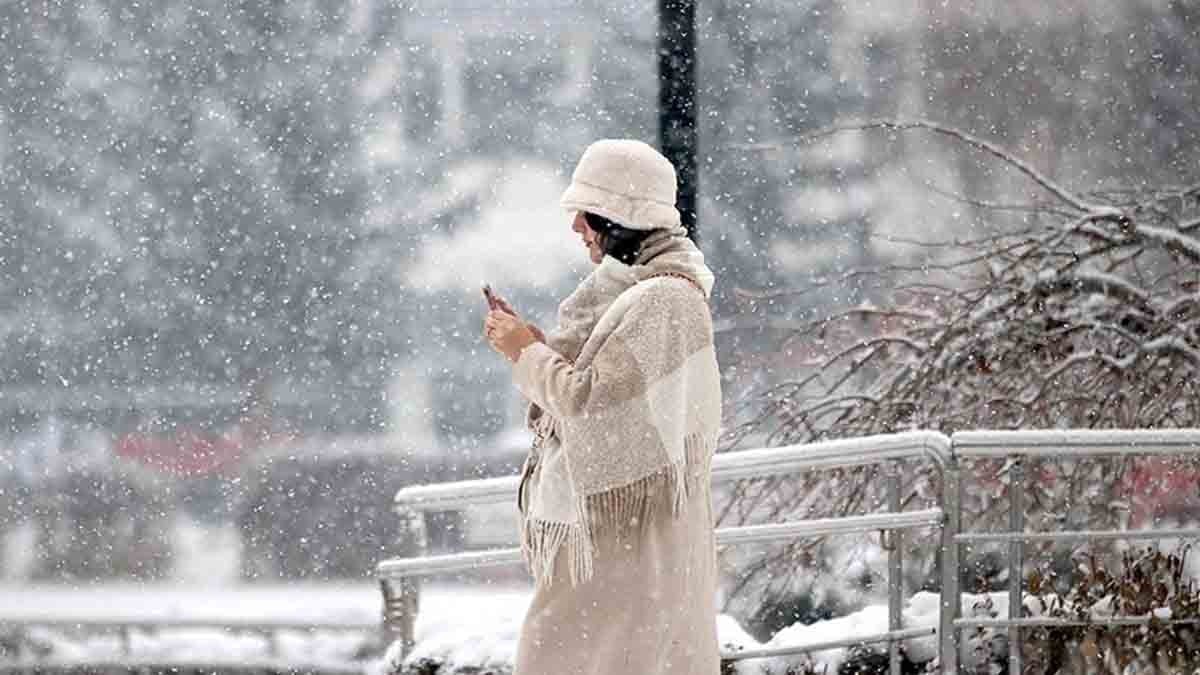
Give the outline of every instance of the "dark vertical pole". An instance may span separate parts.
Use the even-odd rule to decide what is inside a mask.
[[[697,238],[697,126],[695,74],[696,65],[695,46],[695,0],[659,0],[659,133],[662,152],[675,165],[679,179],[678,205],[684,224],[693,240]]]

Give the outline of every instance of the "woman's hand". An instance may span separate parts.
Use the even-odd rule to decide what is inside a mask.
[[[495,299],[496,305],[494,309],[497,309],[501,311],[506,312],[514,316],[518,316],[518,314],[509,302],[503,297],[493,293]]]
[[[497,309],[489,312],[485,321],[485,333],[490,344],[495,350],[503,354],[511,361],[515,363],[518,359],[522,350],[537,341],[544,341],[544,336],[539,340],[540,333],[511,313]]]

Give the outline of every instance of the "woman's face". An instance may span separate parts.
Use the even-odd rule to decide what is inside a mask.
[[[581,236],[584,244],[588,250],[590,259],[594,264],[598,264],[602,261],[604,254],[598,239],[599,235],[589,226],[582,212],[576,212],[575,216],[572,223],[572,230]]]

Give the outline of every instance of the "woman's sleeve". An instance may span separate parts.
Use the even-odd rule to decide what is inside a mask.
[[[519,390],[531,401],[552,415],[561,419],[582,415],[602,401],[614,401],[613,392],[624,384],[627,388],[641,378],[635,359],[624,351],[614,333],[597,354],[591,366],[578,369],[568,360],[543,343],[537,342],[523,349],[514,368],[514,381]]]
[[[656,301],[665,299],[663,289],[648,289],[647,293],[631,306],[613,332],[605,341],[587,368],[577,368],[568,360],[543,343],[534,343],[522,351],[514,367],[514,381],[519,390],[530,400],[559,419],[573,418],[626,402],[644,394],[648,383],[662,373],[646,372],[651,363],[666,363],[662,358],[646,359],[646,355],[663,352],[677,346],[676,337],[685,322],[680,320],[677,303]]]

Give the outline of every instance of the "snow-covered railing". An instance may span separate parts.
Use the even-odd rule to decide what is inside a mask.
[[[717,454],[713,460],[713,481],[718,482],[769,475],[776,472],[784,473],[825,468],[841,468],[877,464],[889,459],[903,460],[925,457],[940,466],[949,456],[949,438],[935,432],[911,432],[905,433]],[[438,511],[514,500],[520,477],[514,476],[407,487],[399,490],[395,497],[395,504],[398,511],[410,510],[418,512]]]
[[[953,469],[949,438],[936,432],[911,432],[818,443],[717,454],[713,466],[713,483],[814,470],[884,464],[887,468],[888,512],[839,518],[800,520],[781,523],[718,529],[716,535],[719,545],[782,541],[797,538],[870,531],[887,532],[888,568],[889,630],[882,634],[798,648],[756,650],[724,654],[726,661],[815,651],[852,644],[889,643],[892,673],[900,673],[899,641],[936,633],[931,629],[903,629],[901,624],[902,596],[902,546],[898,543],[901,530],[942,526],[950,515],[939,508],[901,512],[900,463],[925,459],[941,474]],[[413,648],[421,576],[515,564],[521,561],[520,549],[511,548],[428,557],[423,527],[423,513],[514,500],[520,477],[511,477],[404,488],[396,494],[396,508],[402,520],[401,557],[383,561],[377,567],[384,603],[384,629],[399,642],[405,655]],[[957,525],[943,529],[943,548],[954,549],[945,533],[957,531]],[[957,573],[956,561],[946,573]]]
[[[1008,628],[1008,673],[1023,673],[1020,637],[1021,628],[1044,626],[1085,625],[1137,626],[1163,619],[1146,617],[1093,617],[1086,624],[1045,617],[1022,617],[1024,544],[1029,542],[1126,540],[1200,537],[1200,528],[1171,528],[1136,530],[1058,530],[1050,532],[1026,532],[1024,490],[1015,488],[1023,481],[1026,461],[1032,458],[1077,458],[1146,455],[1200,456],[1200,429],[1179,430],[1052,430],[959,432],[951,437],[952,461],[956,468],[960,461],[979,458],[1006,459],[1010,486],[1008,529],[1002,532],[957,532],[960,518],[954,518],[956,531],[950,536],[954,543],[942,551],[944,566],[946,552],[953,552],[957,561],[960,545],[979,542],[1008,542],[1008,578],[1018,583],[1009,583],[1008,616],[1004,618],[961,618],[961,597],[956,574],[952,580],[943,574],[941,626],[945,627],[947,613],[954,617],[948,630],[944,629],[940,637],[941,668],[943,672],[957,672],[958,631],[964,628]],[[964,487],[960,472],[956,469],[948,474],[951,479],[942,495],[958,504]]]
[[[722,656],[730,660],[815,652],[834,647],[889,642],[892,674],[901,672],[898,648],[900,640],[937,634],[941,672],[958,672],[960,629],[976,627],[1006,628],[1009,632],[1009,672],[1021,672],[1020,629],[1037,626],[1077,625],[1054,617],[1022,617],[1024,543],[1048,541],[1096,541],[1200,537],[1200,528],[1137,530],[1063,530],[1048,532],[1025,532],[1023,489],[1011,489],[1007,532],[961,532],[961,502],[965,482],[959,463],[976,459],[1005,459],[1011,486],[1021,485],[1025,462],[1042,458],[1077,458],[1147,455],[1200,456],[1200,429],[1179,430],[1100,430],[968,431],[948,437],[933,432],[917,432],[721,454],[714,459],[714,482],[829,468],[840,468],[884,463],[888,466],[888,512],[861,516],[720,529],[717,534],[720,544],[733,544],[873,530],[896,532],[906,529],[940,524],[941,609],[937,630],[900,626],[900,546],[889,540],[889,630],[882,634],[811,645],[749,650]],[[421,513],[514,499],[518,477],[406,488],[396,495],[396,506],[405,523],[404,554],[376,566],[384,597],[385,631],[400,641],[404,654],[411,650],[419,586],[416,580],[423,575],[519,563],[520,551],[509,549],[426,557]],[[1007,618],[961,618],[960,566],[961,546],[984,541],[1008,543],[1010,588]],[[900,512],[899,462],[926,458],[943,475],[940,508]],[[1149,617],[1113,617],[1090,618],[1088,625],[1136,626],[1152,621]]]

